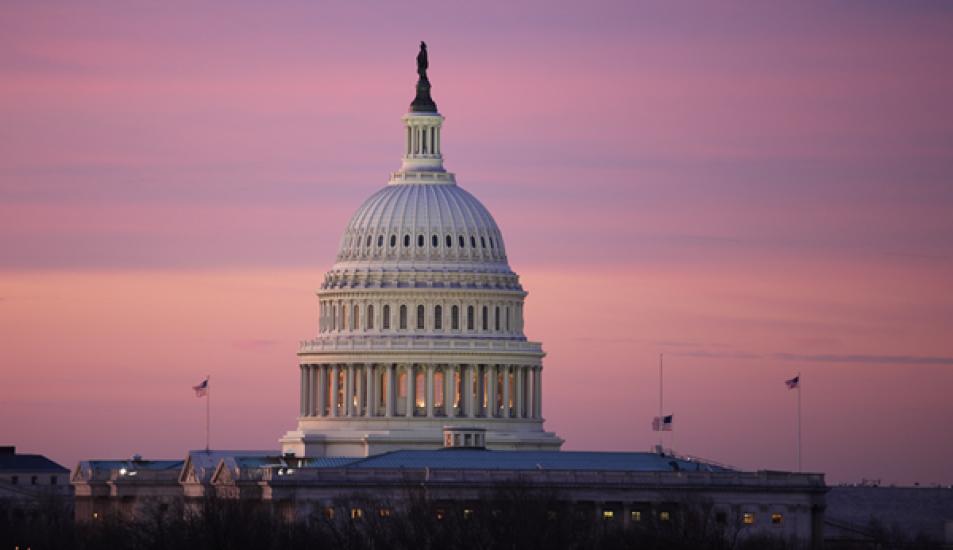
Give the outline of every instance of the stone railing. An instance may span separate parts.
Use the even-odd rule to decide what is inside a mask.
[[[541,343],[518,340],[486,339],[454,339],[391,337],[357,337],[342,337],[318,338],[300,342],[299,353],[335,352],[348,351],[385,351],[389,350],[424,351],[465,351],[488,352],[510,352],[542,354]]]

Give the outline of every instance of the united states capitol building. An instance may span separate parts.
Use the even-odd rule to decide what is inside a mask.
[[[504,237],[489,211],[446,170],[442,153],[444,119],[431,96],[426,50],[421,48],[416,94],[403,120],[404,149],[401,165],[355,212],[344,230],[336,260],[318,289],[318,332],[298,348],[299,414],[292,429],[280,437],[280,449],[241,451],[191,451],[181,460],[82,461],[72,473],[77,519],[92,520],[108,513],[134,514],[145,502],[200,499],[209,495],[262,502],[292,519],[329,514],[352,519],[379,512],[367,508],[370,497],[399,507],[407,486],[426,487],[433,502],[467,503],[500,484],[514,483],[553,490],[583,513],[613,522],[667,521],[683,509],[686,498],[706,500],[716,520],[746,530],[817,543],[821,537],[827,487],[822,474],[766,471],[744,471],[658,449],[653,452],[561,452],[562,438],[544,428],[544,353],[541,343],[528,341],[524,333],[524,289],[508,262]]]

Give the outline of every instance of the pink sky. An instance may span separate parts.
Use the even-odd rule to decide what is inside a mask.
[[[443,141],[449,170],[492,211],[504,232],[511,263],[528,291],[527,333],[547,349],[544,409],[548,427],[567,439],[566,449],[646,450],[655,439],[648,425],[657,408],[657,356],[666,353],[666,408],[677,416],[676,449],[746,468],[794,468],[794,396],[781,382],[800,371],[804,381],[804,465],[838,482],[880,477],[886,482],[953,483],[953,223],[953,9],[942,3],[849,2],[821,7],[801,4],[589,3],[420,4],[310,3],[204,5],[16,2],[5,7],[0,30],[0,440],[72,465],[82,458],[131,456],[177,457],[203,444],[203,404],[188,387],[213,374],[213,445],[223,448],[274,448],[297,414],[296,342],[314,335],[316,320],[314,290],[330,265],[347,218],[400,165],[400,118],[412,97],[417,41],[429,41],[434,98],[446,120]]]

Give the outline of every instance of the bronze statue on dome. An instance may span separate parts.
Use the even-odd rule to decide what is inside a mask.
[[[420,78],[426,81],[427,77],[426,72],[429,66],[427,48],[425,41],[421,41],[420,46],[420,50],[416,58],[417,64],[417,71]]]

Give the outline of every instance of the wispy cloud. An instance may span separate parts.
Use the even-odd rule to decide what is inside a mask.
[[[809,354],[777,353],[772,357],[783,361],[802,362],[835,363],[870,364],[915,365],[953,365],[953,357],[933,356],[892,355],[838,354]]]

